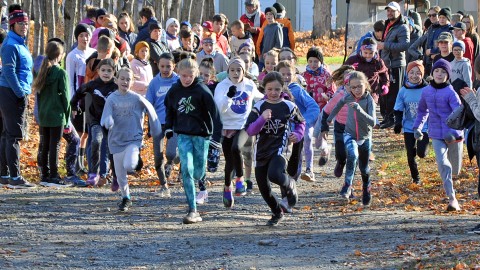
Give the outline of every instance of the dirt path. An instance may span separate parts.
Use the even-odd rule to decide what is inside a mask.
[[[408,212],[402,207],[388,210],[375,208],[375,200],[371,210],[362,210],[360,204],[346,204],[337,195],[343,180],[331,176],[333,160],[324,168],[314,168],[318,179],[315,183],[300,182],[298,186],[301,196],[296,211],[277,227],[271,228],[264,225],[270,217],[269,210],[257,190],[255,194],[237,199],[233,210],[225,210],[221,198],[221,172],[209,176],[213,183],[210,189],[210,202],[198,207],[204,222],[192,225],[183,225],[181,221],[186,211],[185,197],[179,184],[175,185],[171,198],[160,198],[148,187],[132,187],[134,203],[130,213],[118,213],[116,205],[120,197],[107,188],[91,189],[72,188],[61,190],[46,188],[24,191],[0,189],[0,269],[245,269],[393,269],[423,267],[454,266],[458,260],[480,265],[480,236],[465,233],[480,222],[480,218],[472,214],[435,214],[427,209],[415,212]],[[382,151],[381,147],[376,147],[376,151]],[[383,195],[374,193],[377,198]],[[376,162],[372,165],[375,172]]]

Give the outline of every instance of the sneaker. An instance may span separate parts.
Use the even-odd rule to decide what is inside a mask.
[[[323,166],[328,162],[330,155],[332,146],[330,144],[326,144],[326,146],[320,151],[319,166]]]
[[[0,187],[7,186],[9,184],[9,180],[10,176],[1,176],[0,179]]]
[[[203,203],[208,202],[208,191],[206,190],[202,191],[199,191],[199,192],[196,198],[196,203],[199,204],[205,204]]]
[[[170,177],[172,169],[173,169],[173,165],[171,164],[166,163],[164,167],[165,177],[167,180]]]
[[[268,220],[266,225],[269,226],[275,226],[284,219],[284,215],[281,211],[279,214],[274,214],[270,220]]]
[[[101,188],[102,187],[107,184],[108,180],[106,177],[100,177],[97,183],[97,187]]]
[[[223,203],[225,207],[229,208],[233,207],[234,203],[234,199],[232,189],[230,187],[226,187],[224,188],[223,197]]]
[[[375,156],[373,152],[370,152],[369,159],[369,161],[375,161]]]
[[[394,124],[394,120],[393,120],[389,118],[390,119],[387,119],[384,123],[380,125],[380,129],[387,129],[393,127],[395,123]]]
[[[51,186],[50,185],[50,179],[47,177],[41,177],[40,186],[47,187]]]
[[[112,180],[111,187],[111,191],[114,192],[115,192],[119,190],[119,184],[117,180],[117,177],[113,177]]]
[[[284,198],[279,201],[279,204],[281,208],[284,213],[293,213],[293,208],[289,206],[287,198],[286,197]]]
[[[287,186],[286,195],[287,201],[289,206],[293,208],[296,204],[298,201],[298,195],[296,187],[296,181],[295,181],[291,179],[290,180],[289,186]]]
[[[69,183],[62,179],[57,177],[53,178],[50,178],[49,185],[49,187],[55,187],[60,188],[71,187],[72,185],[73,184]]]
[[[349,199],[352,193],[352,189],[350,185],[344,184],[344,186],[342,188],[340,192],[340,196],[346,199]]]
[[[9,179],[9,183],[7,187],[13,189],[23,189],[34,188],[38,187],[35,184],[31,183],[26,180],[21,176],[15,178],[15,180],[12,178]]]
[[[246,195],[247,191],[246,190],[246,186],[244,180],[243,182],[243,178],[237,178],[235,185],[235,196],[242,196]]]
[[[202,219],[198,212],[194,211],[190,211],[183,219],[183,223],[186,224],[191,224],[195,223],[203,221],[202,220]]]
[[[453,198],[449,200],[449,205],[447,207],[447,211],[459,211],[461,210],[457,200],[456,198]]]
[[[124,211],[128,211],[129,207],[133,206],[132,205],[131,199],[127,198],[123,198],[121,202],[118,204],[119,208],[119,211],[126,212]]]
[[[334,173],[335,177],[339,177],[338,178],[342,176],[344,167],[345,167],[345,163],[344,163],[337,161],[336,165],[334,169]]]
[[[365,189],[365,188],[363,189],[362,200],[363,205],[366,207],[370,206],[371,202],[371,197],[372,199],[371,192],[371,186],[367,186],[369,187]]]
[[[251,180],[247,180],[245,181],[247,186],[246,191],[249,194],[253,194],[253,182]]]
[[[412,182],[418,185],[422,184],[421,183],[421,180],[419,178],[416,178],[412,179]]]
[[[100,178],[101,177],[97,174],[93,173],[89,173],[86,183],[88,184],[86,185],[92,186],[96,186]]]
[[[65,181],[72,184],[73,186],[80,187],[85,187],[87,186],[86,182],[77,176],[75,175],[71,176],[69,176],[65,177]]]
[[[159,191],[159,193],[158,191],[160,197],[170,198],[171,196],[170,190],[167,185],[162,185]]]
[[[480,234],[480,224],[478,225],[474,228],[472,230],[473,233]]]
[[[304,180],[308,182],[315,182],[316,180],[315,181],[315,176],[313,172],[311,172],[310,168],[307,168],[305,172],[301,174],[300,178],[303,180]]]

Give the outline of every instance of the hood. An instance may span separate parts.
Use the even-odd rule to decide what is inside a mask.
[[[49,69],[48,74],[48,75],[46,78],[46,85],[50,85],[55,83],[59,81],[61,79],[59,78],[61,74],[60,72],[61,70],[59,66],[58,65],[54,65]]]
[[[413,11],[409,11],[409,17],[411,17],[415,25],[420,26],[422,25],[422,21],[421,17],[419,13]]]

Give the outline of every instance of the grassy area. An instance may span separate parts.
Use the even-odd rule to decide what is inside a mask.
[[[335,56],[333,57],[326,57],[325,56],[324,61],[327,65],[338,64],[342,64],[343,60],[343,56]],[[305,65],[307,64],[307,60],[306,57],[299,57],[297,63],[299,65]]]

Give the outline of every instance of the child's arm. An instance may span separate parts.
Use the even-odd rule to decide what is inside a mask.
[[[165,131],[169,130],[173,130],[173,126],[176,112],[175,111],[174,105],[170,99],[173,99],[172,95],[173,95],[173,86],[170,91],[167,92],[164,102],[165,108],[165,123],[164,128],[165,126]]]
[[[325,94],[327,95],[329,99],[333,96],[336,90],[336,86],[334,82],[333,84],[333,79],[331,73],[326,69],[328,68],[322,67],[327,76],[326,79],[326,90]]]
[[[470,64],[470,62],[469,60],[465,66],[464,64],[463,75],[464,81],[465,81],[468,86],[468,87],[472,87],[473,82],[472,81],[472,68]]]
[[[480,99],[480,91],[477,91],[475,96],[475,92],[473,89],[469,88],[464,88],[460,90],[460,91],[463,97],[470,107],[472,112],[473,112],[474,116],[477,121],[480,121],[480,107],[479,103]]]
[[[205,105],[208,110],[208,113],[213,123],[213,128],[212,137],[210,141],[210,144],[214,146],[218,149],[220,148],[220,145],[222,141],[222,134],[223,124],[220,113],[215,102],[213,97],[208,89],[206,89],[206,92]]]
[[[345,104],[345,97],[347,96],[344,96],[344,97],[340,99],[333,109],[329,115],[327,119],[327,124],[332,122],[333,119],[336,115],[341,109]]]
[[[359,119],[362,123],[364,122],[368,123],[366,124],[373,127],[375,124],[375,108],[376,106],[371,95],[367,94],[366,98],[368,103],[367,107],[367,111],[363,110],[363,108],[356,102],[351,102],[349,105],[351,108],[357,111],[357,122]]]
[[[412,60],[417,60],[422,58],[423,54],[418,48],[424,46],[425,43],[428,36],[427,32],[408,47],[408,53],[412,56]]]
[[[403,112],[405,109],[405,104],[404,99],[405,89],[406,88],[402,87],[399,92],[397,96],[396,101],[394,107],[394,117],[395,127],[394,129],[396,134],[400,133],[401,131],[402,124],[403,118]]]
[[[147,92],[145,96],[146,100],[147,99],[153,106],[155,102],[155,93],[157,89],[154,89],[153,85],[155,84],[151,83],[156,79],[153,79],[150,83],[147,88]]]
[[[146,111],[148,115],[149,122],[149,126],[150,134],[153,136],[159,136],[162,131],[160,122],[155,110],[151,103],[141,96],[139,96],[139,99],[143,107]]]
[[[106,102],[104,108],[101,119],[100,124],[109,130],[114,126],[113,111],[113,106],[112,99],[113,98],[109,97]]]
[[[258,134],[260,132],[267,120],[271,118],[271,110],[265,110],[261,115],[255,106],[250,113],[249,115],[245,126],[247,134],[250,136],[254,136]]]
[[[379,93],[378,94],[382,93],[384,87],[389,87],[389,82],[390,84],[389,77],[388,69],[386,66],[383,60],[379,58],[380,65],[379,72],[379,78],[378,89],[373,89],[375,93]]]
[[[306,90],[301,87],[299,87],[299,93],[298,100],[295,101],[298,102],[307,110],[303,116],[305,120],[308,127],[313,127],[320,113],[320,110],[318,105],[314,99],[306,92]]]
[[[64,109],[64,113],[67,120],[66,127],[70,127],[70,121],[71,107],[69,102],[70,96],[69,86],[69,82],[67,73],[63,69],[63,75],[61,80],[59,80],[59,86],[58,84],[59,93],[62,105]]]
[[[426,98],[430,98],[428,97],[426,97],[426,92],[425,90],[422,94],[418,107],[417,116],[413,126],[413,130],[418,130],[416,129],[422,130],[423,126],[425,123],[428,117],[429,113],[426,102]]]
[[[306,123],[304,118],[301,114],[298,108],[299,107],[295,107],[292,113],[292,115],[294,126],[290,136],[294,135],[296,138],[296,140],[292,142],[297,142],[301,141],[304,136],[305,129],[306,127]]]
[[[70,104],[72,108],[72,111],[80,111],[80,109],[78,105],[78,103],[82,98],[86,96],[87,93],[91,92],[91,88],[90,87],[91,83],[89,82],[90,83],[83,84],[75,93],[70,101]]]
[[[282,27],[279,25],[278,25],[276,33],[276,37],[278,37],[274,40],[276,41],[274,47],[279,49],[283,47],[283,39],[284,39]]]
[[[237,90],[235,85],[230,85],[229,88],[225,88],[226,83],[219,83],[215,89],[214,94],[214,100],[219,109],[220,113],[224,113],[230,108],[233,103],[233,99],[232,99],[235,95]]]

